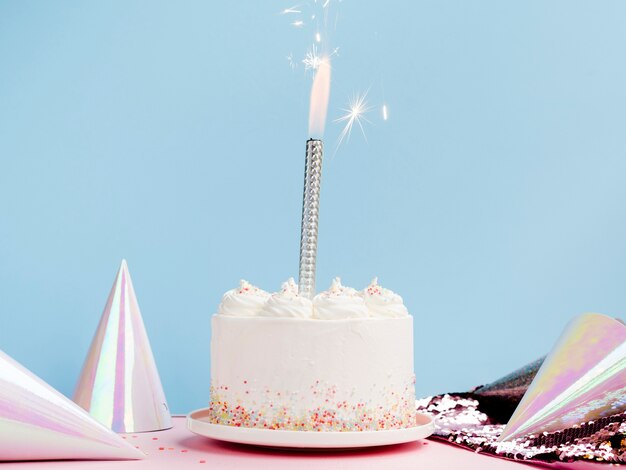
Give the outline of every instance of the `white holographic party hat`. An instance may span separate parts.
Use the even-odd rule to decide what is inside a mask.
[[[77,459],[78,460],[126,460],[144,458],[144,454],[101,424],[70,400],[0,350],[0,461]]]
[[[601,314],[591,313],[578,316],[569,323],[554,347],[543,363],[499,439],[503,441],[539,433],[559,431],[626,411],[626,326],[618,320]]]
[[[114,431],[122,433],[154,431],[172,428],[171,418],[129,273],[126,261],[123,260],[118,272],[78,381],[73,400],[86,410],[96,419]]]

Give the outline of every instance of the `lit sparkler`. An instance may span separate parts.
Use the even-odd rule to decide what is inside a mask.
[[[386,121],[388,120],[388,109],[386,104],[383,104],[382,109],[383,120]]]
[[[323,155],[323,143],[321,139],[324,133],[330,91],[331,73],[330,61],[326,57],[316,72],[313,81],[311,92],[309,115],[309,139],[306,145],[304,190],[299,261],[299,295],[312,299],[315,294],[315,284],[320,192],[321,175]]]
[[[355,94],[349,101],[348,107],[341,110],[347,113],[332,122],[341,123],[345,123],[344,127],[339,136],[337,147],[341,145],[344,139],[349,139],[354,125],[357,124],[367,142],[367,138],[364,129],[363,122],[372,123],[364,116],[371,108],[367,102],[367,97],[368,91],[362,94]]]

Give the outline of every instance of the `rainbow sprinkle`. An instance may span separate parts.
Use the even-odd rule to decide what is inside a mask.
[[[244,390],[244,396],[248,396],[251,391],[261,398],[252,406],[242,404],[243,400],[229,392],[229,387],[224,385],[211,387],[211,399],[209,409],[209,419],[210,423],[237,427],[321,432],[326,431],[339,431],[346,432],[388,430],[415,426],[415,397],[414,390],[415,378],[413,377],[400,394],[393,390],[382,390],[387,405],[373,405],[370,400],[338,400],[336,387],[324,385],[317,381],[309,387],[310,399],[299,394],[263,389]],[[302,411],[302,403],[318,404]]]

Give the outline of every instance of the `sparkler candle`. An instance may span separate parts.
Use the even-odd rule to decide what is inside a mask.
[[[311,138],[307,141],[306,149],[303,206],[302,215],[299,274],[299,294],[306,297],[311,298],[315,295],[315,285],[320,189],[323,154],[323,144],[321,138],[323,134],[327,111],[330,87],[330,65],[328,57],[320,60],[312,86],[309,119],[309,134]]]

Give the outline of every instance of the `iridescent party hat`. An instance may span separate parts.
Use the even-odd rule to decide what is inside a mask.
[[[116,432],[127,433],[163,430],[172,427],[171,418],[129,273],[126,261],[123,259],[79,378],[73,400],[99,421]]]
[[[518,396],[520,400],[537,373],[545,358],[542,357],[518,369],[495,381],[477,388],[472,391],[475,395],[497,395]]]
[[[144,454],[94,419],[81,408],[0,350],[0,461],[77,459],[84,460],[111,460],[142,459]]]
[[[583,423],[626,411],[626,326],[619,321],[604,315],[591,313],[579,316],[570,322],[551,352],[545,360],[500,437],[500,441],[509,440],[532,434],[557,431],[577,426]]]

